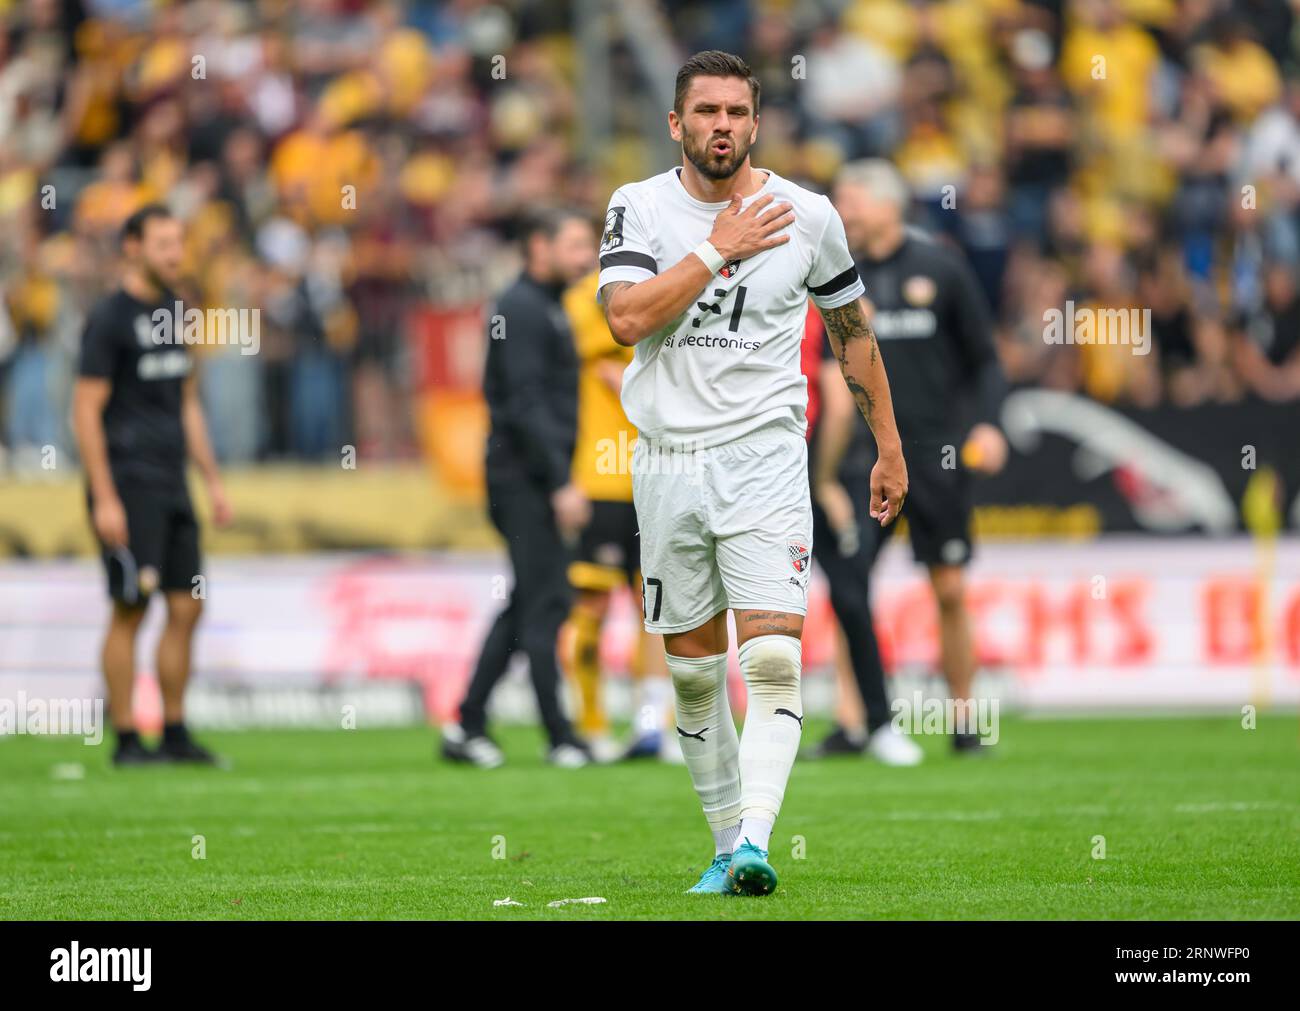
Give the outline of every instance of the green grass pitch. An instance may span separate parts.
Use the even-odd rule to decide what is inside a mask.
[[[341,918],[621,919],[636,918],[1295,918],[1300,916],[1300,760],[1295,713],[1264,713],[1254,731],[1232,718],[1003,720],[997,753],[969,760],[950,756],[942,739],[923,739],[928,761],[917,769],[887,769],[861,759],[797,764],[771,849],[782,882],[776,894],[760,899],[683,895],[713,853],[685,768],[643,763],[563,771],[542,764],[537,732],[515,727],[500,734],[510,762],[488,773],[434,762],[432,730],[250,732],[201,735],[234,763],[233,769],[110,769],[106,747],[88,748],[75,739],[24,737],[0,739],[0,918],[336,919]],[[605,904],[548,909],[552,899],[604,896]],[[202,835],[207,858],[194,859],[195,835]],[[493,907],[508,896],[524,907]],[[809,726],[805,743],[825,728]]]

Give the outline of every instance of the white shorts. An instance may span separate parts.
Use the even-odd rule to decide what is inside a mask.
[[[640,533],[642,588],[647,632],[678,633],[697,628],[724,609],[758,609],[805,615],[811,558],[812,520],[809,493],[807,442],[786,426],[769,425],[745,437],[711,449],[682,452],[651,445],[651,440],[639,439],[633,454],[633,491]]]

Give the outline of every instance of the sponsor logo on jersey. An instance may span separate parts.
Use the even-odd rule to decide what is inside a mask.
[[[680,335],[670,335],[664,338],[663,346],[667,348],[690,347],[713,348],[728,350],[757,351],[761,349],[763,345],[761,341],[737,338],[720,337],[708,334],[699,335],[686,332]]]
[[[138,343],[142,349],[150,350],[157,346],[153,338],[153,325],[149,317],[142,314],[136,316],[133,322],[134,333]]]
[[[800,540],[790,539],[787,543],[788,550],[792,565],[796,573],[803,574],[808,570],[810,559],[810,551],[807,545]]]
[[[933,302],[937,293],[937,286],[933,279],[924,275],[916,275],[907,279],[902,285],[902,293],[907,302],[915,306],[927,306]]]
[[[623,223],[626,206],[611,206],[607,213],[601,244],[601,253],[621,247],[623,243]]]
[[[142,380],[166,380],[186,377],[191,370],[192,361],[188,353],[180,348],[140,355],[137,362],[137,377]]]
[[[740,259],[727,262],[719,272],[721,276],[727,279],[733,278],[738,274],[740,266]]]
[[[937,319],[932,309],[895,309],[885,310],[877,309],[871,320],[871,326],[879,339],[921,339],[935,336],[937,329]]]

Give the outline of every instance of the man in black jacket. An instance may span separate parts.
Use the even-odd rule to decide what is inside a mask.
[[[941,664],[953,700],[971,700],[976,658],[966,596],[965,569],[971,558],[972,473],[994,473],[1004,465],[1009,450],[998,424],[1006,384],[994,345],[991,312],[971,269],[959,253],[907,227],[903,218],[909,198],[905,183],[890,163],[871,159],[844,167],[833,194],[871,306],[871,323],[888,370],[897,421],[907,458],[910,487],[903,509],[916,561],[927,567],[938,610]],[[851,408],[835,407],[845,390],[823,383],[823,400],[811,473],[814,487],[814,550],[831,583],[832,602],[848,640],[855,676],[867,705],[867,737],[840,726],[818,747],[821,755],[866,749],[889,764],[914,764],[922,754],[892,730],[882,690],[883,670],[869,612],[869,572],[893,528],[882,528],[863,514],[870,495],[868,479],[877,452],[870,432]],[[967,723],[953,733],[953,745],[960,752],[980,752],[980,738]],[[974,407],[974,425],[968,427],[967,406]]]
[[[484,390],[491,422],[486,465],[490,518],[506,541],[516,580],[508,602],[490,629],[461,709],[460,723],[444,727],[442,756],[490,768],[502,764],[504,756],[486,733],[486,705],[515,651],[526,652],[542,721],[550,742],[548,761],[564,767],[582,766],[588,759],[587,747],[576,737],[559,704],[560,676],[556,656],[556,636],[572,604],[567,576],[570,547],[589,518],[589,502],[570,477],[576,436],[578,363],[573,340],[561,303],[562,291],[594,268],[596,248],[595,233],[588,219],[569,210],[546,210],[529,219],[524,228],[525,271],[500,297],[489,314]]]

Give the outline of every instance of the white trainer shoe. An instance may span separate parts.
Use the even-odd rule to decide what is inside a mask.
[[[591,753],[591,760],[598,764],[607,764],[615,762],[622,758],[624,749],[619,743],[607,736],[598,736],[589,739],[588,743]]]
[[[581,749],[571,744],[565,743],[552,748],[547,755],[547,762],[560,768],[573,769],[584,767],[590,763],[588,755]]]
[[[468,763],[484,769],[496,769],[505,763],[505,757],[499,748],[489,737],[483,735],[468,737],[459,723],[449,723],[442,727],[441,752],[443,757],[450,761]]]
[[[895,729],[892,724],[884,724],[868,737],[866,748],[869,754],[883,764],[891,766],[915,766],[923,761],[923,752],[919,745]]]

